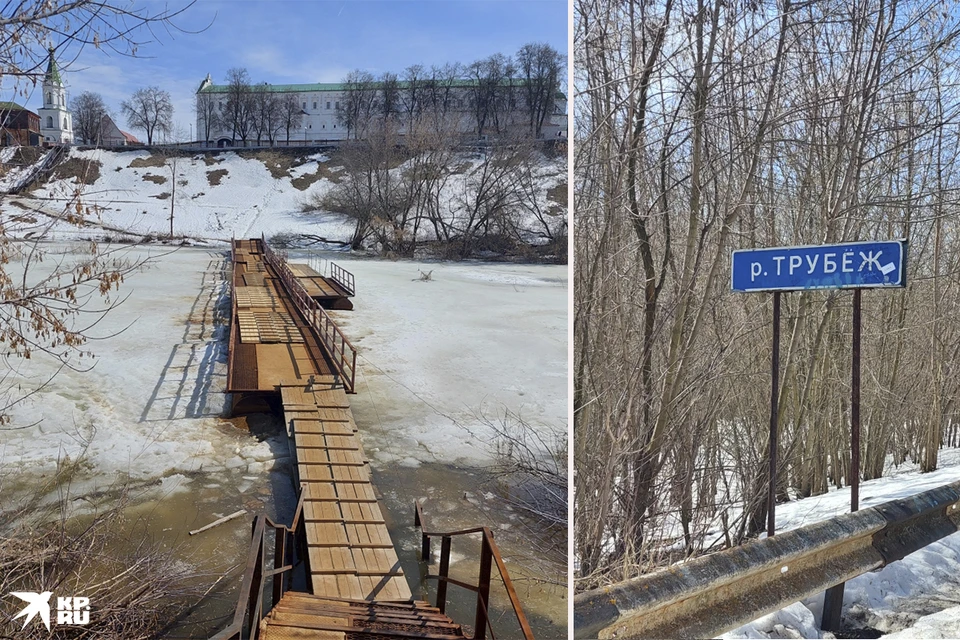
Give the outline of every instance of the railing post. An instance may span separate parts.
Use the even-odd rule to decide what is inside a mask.
[[[480,566],[478,582],[478,588],[477,605],[474,640],[485,640],[488,620],[490,581],[492,558],[492,551],[487,537],[493,534],[485,527],[482,535]]]
[[[286,553],[286,541],[287,533],[286,529],[275,529],[275,555],[274,568],[278,569],[284,565]],[[272,603],[274,607],[279,601],[283,593],[283,584],[285,573],[276,573],[273,577],[273,588],[272,593],[273,599]]]
[[[258,552],[254,569],[248,612],[250,628],[250,637],[255,637],[255,631],[259,625],[259,620],[255,619],[257,611],[259,611],[262,597],[262,584],[261,584],[263,568],[263,563],[265,554],[264,549],[265,541],[263,532],[261,534]]]
[[[439,572],[439,577],[437,589],[437,601],[436,605],[441,613],[445,613],[447,583],[446,579],[449,572],[449,563],[451,544],[451,536],[443,536],[441,547],[441,554]]]
[[[419,501],[415,501],[415,527],[419,527],[421,530],[421,560],[426,563],[429,563],[431,550],[431,544],[430,537],[426,532],[427,528],[422,516],[422,509]]]

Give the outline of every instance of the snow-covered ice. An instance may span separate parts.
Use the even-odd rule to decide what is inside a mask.
[[[354,311],[334,312],[334,316],[358,350],[358,393],[351,401],[358,423],[365,426],[364,439],[375,461],[411,465],[420,461],[486,463],[492,455],[492,432],[488,422],[497,423],[507,410],[540,431],[557,435],[566,434],[567,360],[566,314],[567,270],[565,266],[396,262],[334,258],[336,262],[356,275],[358,291]],[[418,273],[432,271],[431,281],[420,280]],[[302,260],[305,254],[291,253],[290,261]]]
[[[354,311],[333,313],[359,351],[358,395],[352,397],[356,418],[377,460],[415,467],[420,461],[485,463],[491,458],[490,431],[484,419],[496,421],[506,408],[539,428],[566,433],[566,267],[394,262],[337,258],[358,277]],[[214,323],[214,309],[227,290],[226,253],[196,248],[129,248],[131,256],[155,255],[153,262],[128,278],[121,291],[131,296],[96,328],[100,335],[118,334],[89,345],[97,355],[96,367],[86,372],[63,370],[52,384],[13,410],[13,426],[37,424],[30,428],[0,431],[0,455],[8,483],[29,473],[50,473],[59,457],[84,455],[92,483],[111,484],[116,477],[144,480],[197,471],[257,474],[269,470],[286,444],[259,440],[223,421],[226,350],[214,333],[225,328]],[[19,363],[19,382],[25,390],[43,383],[55,365],[39,356]],[[419,281],[417,269],[434,270],[432,282]]]

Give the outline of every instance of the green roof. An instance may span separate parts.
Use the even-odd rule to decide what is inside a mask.
[[[343,91],[348,90],[348,83],[324,83],[302,84],[271,84],[264,83],[250,85],[251,89],[262,88],[269,92],[289,93],[302,92]],[[229,91],[229,85],[209,84],[197,93],[225,93]],[[476,86],[477,82],[475,79],[454,79],[450,85],[457,87],[469,87]],[[397,85],[401,90],[410,87],[410,81],[398,80]],[[513,78],[511,82],[514,86],[523,86],[524,80],[520,78]],[[379,87],[380,82],[372,82],[373,86]],[[420,81],[426,84],[427,78]]]
[[[0,111],[13,111],[17,110],[26,111],[27,109],[17,103],[8,101],[0,101]]]
[[[62,85],[62,82],[54,56],[54,49],[52,46],[49,50],[49,58],[45,81],[53,81]]]

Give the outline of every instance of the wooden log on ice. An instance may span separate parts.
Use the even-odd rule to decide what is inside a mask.
[[[241,509],[229,515],[222,517],[215,521],[196,530],[193,530],[189,532],[191,536],[215,527],[226,522],[236,518],[246,513],[246,509]]]

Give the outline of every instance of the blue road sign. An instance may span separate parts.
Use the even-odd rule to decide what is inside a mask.
[[[732,290],[742,292],[800,290],[809,289],[902,287],[906,285],[906,243],[902,240],[895,241],[859,242],[830,245],[781,247],[733,251],[732,263]]]

